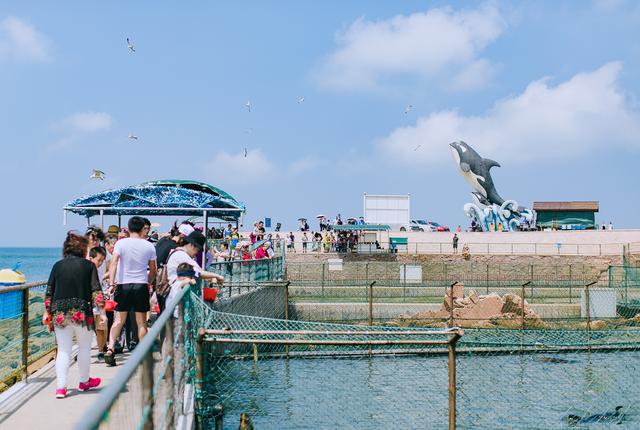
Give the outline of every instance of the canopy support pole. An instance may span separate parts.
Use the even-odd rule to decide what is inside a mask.
[[[104,229],[104,211],[102,208],[100,211],[100,227],[103,231]]]
[[[203,232],[206,238],[209,236],[207,235],[208,229],[208,213],[205,209],[203,212],[203,225],[204,227]],[[202,258],[203,269],[206,270],[207,266],[207,260],[206,255],[207,251],[207,247],[206,244],[203,250],[203,260]],[[206,241],[205,244],[207,243]]]
[[[118,215],[118,228],[121,229],[121,215]]]
[[[68,214],[66,209],[64,210],[63,211],[63,225],[66,226],[67,224],[67,220]]]

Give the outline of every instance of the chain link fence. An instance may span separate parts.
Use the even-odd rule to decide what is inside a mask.
[[[44,297],[46,289],[46,282],[42,281],[27,284],[0,288],[0,391],[4,390],[20,379],[25,379],[32,372],[31,365],[42,359],[54,359],[52,354],[55,349],[55,337],[49,333],[46,327],[42,325],[42,317],[44,309]]]

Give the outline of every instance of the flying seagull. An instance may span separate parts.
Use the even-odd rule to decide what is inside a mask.
[[[414,149],[414,151],[417,151],[421,146],[422,145],[417,145]]]
[[[248,152],[246,146],[244,149],[244,157],[247,158]]]
[[[413,108],[414,107],[410,104],[408,105],[407,105],[404,111],[404,114],[406,114],[412,110]]]
[[[104,176],[105,174],[103,171],[95,169],[92,170],[92,176],[91,174],[90,179],[97,179],[104,180]]]
[[[243,131],[247,134],[251,134],[253,132],[253,128],[248,128]]]
[[[134,135],[133,133],[129,133],[128,138],[132,140],[138,140],[138,136]]]
[[[126,42],[127,40],[127,45],[128,49],[132,51],[133,52],[135,52],[134,46],[133,45],[130,39],[130,38],[127,37]]]
[[[250,100],[248,100],[245,105],[246,108],[247,106],[248,111],[251,112],[251,104]]]
[[[303,97],[299,97],[297,101],[298,103],[299,104],[300,104],[304,102],[305,98],[302,96]]]

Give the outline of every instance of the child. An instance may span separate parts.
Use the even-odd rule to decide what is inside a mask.
[[[176,272],[177,272],[177,276],[176,280],[172,283],[170,289],[166,302],[168,303],[176,297],[182,288],[188,285],[195,285],[196,282],[194,278],[196,274],[193,268],[190,264],[186,263],[182,263],[178,265]],[[174,317],[178,318],[178,309],[176,308],[174,312]]]
[[[103,293],[96,296],[95,304],[93,310],[95,325],[95,329],[98,352],[97,358],[100,360],[104,358],[104,350],[106,349],[107,335],[107,321],[99,317],[99,315],[104,314],[105,290],[103,287]],[[106,249],[100,246],[97,246],[90,249],[88,259],[95,265],[97,270],[103,265],[106,257]]]

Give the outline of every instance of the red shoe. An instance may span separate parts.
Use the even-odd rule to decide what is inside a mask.
[[[62,388],[60,389],[56,389],[55,396],[56,394],[56,398],[61,399],[65,398],[67,396],[67,392],[66,388]]]
[[[92,388],[98,387],[101,383],[101,379],[99,378],[88,378],[90,379],[86,382],[80,382],[79,384],[79,388],[77,388],[81,391],[86,391]]]

